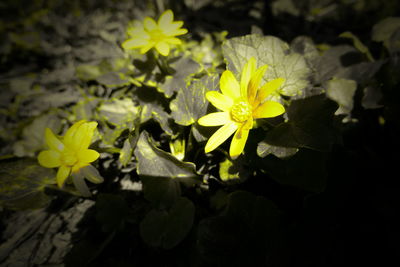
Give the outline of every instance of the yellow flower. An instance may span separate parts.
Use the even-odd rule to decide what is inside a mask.
[[[241,75],[240,85],[231,71],[227,70],[222,73],[220,80],[220,87],[222,94],[216,91],[210,91],[206,93],[206,97],[209,102],[222,111],[208,114],[199,119],[198,123],[203,126],[223,126],[216,131],[209,139],[205,147],[205,152],[207,153],[215,149],[220,145],[234,133],[235,133],[232,140],[229,153],[232,158],[239,156],[242,152],[245,146],[248,137],[249,131],[253,126],[254,119],[275,117],[284,113],[286,109],[279,103],[265,99],[280,87],[285,80],[281,77],[270,81],[259,87],[262,78],[268,66],[266,65],[256,69],[256,60],[252,57],[244,66]]]
[[[88,149],[95,130],[97,126],[97,122],[88,122],[84,120],[81,120],[72,125],[67,131],[65,135],[61,140],[55,136],[51,129],[46,128],[45,133],[45,140],[50,150],[41,151],[38,156],[38,161],[41,166],[48,168],[59,168],[56,177],[57,183],[60,188],[64,185],[66,180],[70,175],[74,177],[73,181],[78,190],[87,194],[89,189],[85,188],[86,184],[82,185],[82,175],[94,183],[101,183],[103,179],[98,172],[97,169],[89,164],[99,158],[99,154],[96,150]]]
[[[131,38],[122,43],[122,47],[125,49],[135,49],[140,48],[140,52],[142,55],[154,47],[162,56],[168,56],[170,49],[170,45],[177,45],[181,44],[181,40],[175,37],[176,36],[182,35],[187,33],[187,29],[181,28],[183,25],[183,21],[173,21],[174,17],[172,10],[167,10],[161,14],[158,22],[149,17],[145,17],[144,22],[135,21],[134,26],[128,29],[128,34]]]

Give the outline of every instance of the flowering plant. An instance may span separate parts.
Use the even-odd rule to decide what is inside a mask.
[[[269,95],[274,92],[281,86],[284,81],[281,77],[267,83],[260,88],[260,82],[267,69],[267,64],[257,69],[256,66],[256,60],[252,57],[244,66],[242,71],[240,85],[237,81],[232,72],[228,70],[224,71],[221,77],[220,82],[221,93],[213,91],[206,94],[206,98],[216,107],[222,110],[222,112],[211,113],[200,118],[198,124],[205,126],[216,126],[225,125],[210,137],[205,147],[205,153],[209,152],[215,149],[235,132],[229,151],[231,157],[235,158],[241,154],[244,148],[250,130],[253,126],[253,120],[255,119],[275,117],[284,113],[285,109],[280,103],[274,101],[266,100]]]
[[[95,130],[97,126],[97,122],[89,122],[82,120],[72,125],[65,134],[62,140],[55,136],[51,129],[47,128],[45,130],[45,140],[50,150],[41,151],[38,156],[39,164],[47,168],[54,168],[58,167],[56,178],[58,186],[62,188],[66,181],[70,176],[78,190],[84,195],[91,195],[83,181],[84,177],[95,183],[101,183],[103,179],[97,170],[90,163],[98,159],[100,154],[96,151],[88,148],[91,142]]]
[[[122,47],[125,49],[140,49],[140,53],[144,54],[152,48],[156,48],[157,52],[164,56],[168,56],[170,52],[170,45],[178,45],[182,43],[182,41],[176,37],[187,33],[187,29],[180,27],[184,26],[182,21],[174,21],[174,13],[170,10],[166,10],[161,15],[157,22],[152,17],[145,17],[143,21],[144,22],[136,21],[128,28],[127,33],[129,38],[122,43]]]
[[[400,80],[399,54],[400,18],[393,12],[400,10],[400,1],[385,1],[388,5],[374,1],[328,1],[302,0],[300,4],[292,0],[170,1],[157,0],[135,1],[13,1],[2,1],[0,63],[0,115],[0,266],[217,266],[320,266],[324,264],[343,267],[350,262],[361,262],[364,254],[381,264],[394,249],[385,238],[399,235],[394,223],[388,223],[395,213],[394,199],[398,199],[398,179],[393,176],[397,162],[399,119],[398,96]],[[379,250],[375,250],[365,238],[378,237]],[[24,3],[24,10],[16,10],[19,2]],[[385,251],[384,257],[376,256],[378,251]],[[353,253],[357,247],[364,253]],[[349,255],[356,255],[350,260],[344,259]]]

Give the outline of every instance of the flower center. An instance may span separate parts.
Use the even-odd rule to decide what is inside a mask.
[[[68,151],[64,151],[62,154],[61,159],[61,163],[62,161],[63,165],[72,166],[76,163],[77,163],[78,160],[74,152]]]
[[[240,100],[233,105],[230,111],[231,119],[237,122],[243,122],[247,120],[251,117],[252,113],[252,107],[247,101],[241,100]]]
[[[157,42],[161,41],[161,40],[165,39],[165,36],[163,32],[159,29],[154,29],[150,31],[149,34],[152,41]]]

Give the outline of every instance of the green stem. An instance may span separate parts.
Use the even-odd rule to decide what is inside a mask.
[[[152,52],[157,65],[160,69],[162,73],[166,75],[170,75],[174,74],[175,71],[170,67],[167,61],[167,58],[160,55],[152,49]]]

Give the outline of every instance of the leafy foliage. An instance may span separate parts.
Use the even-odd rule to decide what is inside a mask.
[[[399,128],[399,100],[400,3],[394,0],[384,1],[283,0],[265,1],[258,0],[146,1],[42,1],[8,0],[1,3],[0,46],[0,163],[0,213],[6,221],[34,209],[39,209],[51,217],[62,216],[59,229],[70,238],[59,261],[47,254],[57,250],[49,248],[43,253],[41,245],[36,245],[28,265],[106,266],[342,266],[351,262],[393,266],[390,255],[399,246],[391,244],[397,232],[398,195],[399,183],[396,174]],[[204,153],[205,144],[218,128],[200,126],[198,119],[217,110],[205,97],[207,92],[221,92],[220,79],[224,70],[231,70],[238,82],[244,66],[253,56],[258,68],[269,65],[260,80],[260,87],[277,78],[284,80],[283,84],[262,101],[276,101],[283,105],[285,113],[278,117],[254,120],[243,154],[234,159],[229,156],[229,140],[210,153]],[[55,187],[56,170],[43,168],[37,162],[38,151],[46,149],[44,134],[46,127],[63,136],[69,127],[79,120],[96,121],[98,125],[91,148],[101,154],[93,166],[105,180],[102,184],[87,183],[92,195],[84,199],[92,204],[74,229],[66,227],[63,221],[71,219],[63,212],[71,206],[80,207],[82,196],[77,192]],[[133,20],[144,21],[146,17],[156,18],[167,9],[173,10],[175,21],[181,21],[188,33],[179,37],[164,56],[154,48],[142,55],[138,49],[124,49],[122,44],[130,35],[126,32]],[[9,227],[5,223],[0,226],[6,246],[0,246],[0,265],[14,266],[19,254],[26,254],[20,243],[59,244],[46,239],[33,242],[24,234],[12,247]]]
[[[46,205],[52,200],[49,196],[45,194],[44,190],[47,185],[55,184],[52,178],[54,176],[54,172],[38,165],[34,160],[28,159],[21,159],[17,161],[4,161],[0,162],[1,166],[0,178],[1,194],[0,202],[2,206],[12,209],[20,210],[21,209],[36,209]]]

